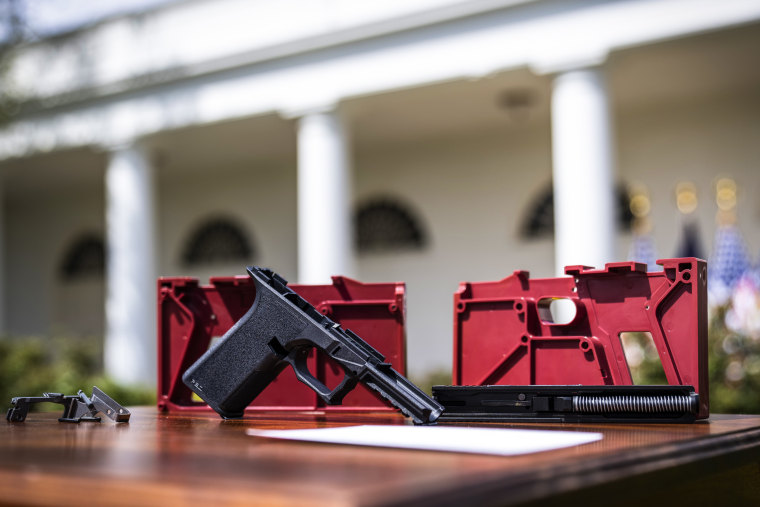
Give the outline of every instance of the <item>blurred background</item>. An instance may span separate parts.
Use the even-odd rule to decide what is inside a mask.
[[[0,4],[0,334],[0,397],[60,390],[72,394],[94,380],[122,394],[121,403],[150,401],[156,380],[156,276],[243,275],[246,263],[269,266],[294,283],[325,283],[335,273],[366,281],[406,281],[408,372],[418,383],[450,382],[452,347],[452,295],[461,281],[498,280],[521,268],[535,277],[563,276],[565,265],[637,260],[657,269],[656,258],[695,256],[709,259],[711,403],[714,411],[760,411],[760,166],[760,3],[749,0],[702,1],[400,0],[357,2],[346,0],[125,0],[102,1],[4,0]],[[644,337],[630,337],[628,358],[644,383],[657,355]]]

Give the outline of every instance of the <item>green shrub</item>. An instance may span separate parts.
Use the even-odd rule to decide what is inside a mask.
[[[760,413],[760,341],[731,331],[725,325],[726,306],[718,309],[711,319],[708,339],[709,353],[710,397],[711,413]]]
[[[708,363],[710,411],[714,413],[760,413],[760,341],[731,331],[725,326],[725,314],[729,307],[725,306],[714,309],[710,321],[708,331]],[[659,358],[648,356],[634,373],[634,379],[637,375],[642,379],[636,383],[652,384],[663,384],[662,369]]]

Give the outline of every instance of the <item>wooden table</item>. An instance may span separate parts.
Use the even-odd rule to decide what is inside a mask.
[[[274,441],[245,435],[246,428],[307,428],[359,424],[404,424],[406,420],[394,413],[260,413],[247,415],[244,420],[223,421],[214,413],[164,414],[151,407],[134,408],[130,423],[58,423],[56,413],[32,413],[24,423],[0,423],[0,504],[67,505],[165,505],[170,504],[272,505],[506,505],[510,504],[561,505],[629,505],[645,502],[651,505],[717,501],[714,505],[760,505],[760,416],[713,415],[709,421],[688,425],[622,425],[520,424],[512,427],[603,432],[602,441],[571,448],[514,457],[488,456]]]

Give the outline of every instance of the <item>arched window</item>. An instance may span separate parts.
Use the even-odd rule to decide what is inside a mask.
[[[188,266],[193,266],[234,262],[252,262],[257,254],[242,229],[235,221],[224,217],[218,217],[206,221],[194,229],[185,245],[182,254],[182,262]]]
[[[88,233],[82,235],[74,241],[66,251],[59,269],[60,274],[63,279],[68,281],[78,279],[94,277],[103,277],[105,270],[105,252],[104,243],[100,235],[93,233]]]
[[[541,190],[531,204],[521,225],[520,234],[523,238],[532,239],[549,236],[554,233],[554,219],[553,188],[550,184]],[[615,196],[616,216],[618,227],[621,231],[627,231],[631,228],[633,217],[629,207],[628,191],[622,186],[617,188]]]
[[[415,250],[423,248],[427,241],[426,235],[419,221],[409,209],[395,199],[387,198],[376,198],[361,205],[358,209],[355,216],[355,224],[357,248],[358,253],[405,250]]]

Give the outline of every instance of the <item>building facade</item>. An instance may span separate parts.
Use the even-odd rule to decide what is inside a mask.
[[[536,276],[556,276],[568,264],[601,265],[626,258],[631,241],[626,206],[629,187],[646,187],[651,205],[652,236],[660,258],[677,255],[686,223],[696,224],[705,257],[715,230],[714,183],[722,175],[739,184],[738,218],[752,254],[760,249],[760,206],[750,197],[760,191],[760,70],[755,61],[760,42],[760,3],[749,1],[662,1],[428,0],[387,2],[195,0],[172,3],[138,15],[121,16],[18,48],[4,78],[4,94],[14,111],[0,128],[2,328],[5,334],[105,334],[107,371],[126,382],[155,381],[155,277],[243,274],[246,262],[270,266],[293,282],[320,283],[339,273],[367,281],[408,282],[408,358],[413,375],[450,367],[452,346],[452,294],[460,281],[501,278],[520,268]],[[699,203],[688,217],[677,210],[673,189],[682,182],[693,183]]]

